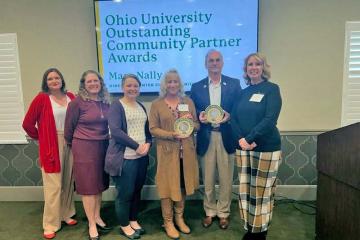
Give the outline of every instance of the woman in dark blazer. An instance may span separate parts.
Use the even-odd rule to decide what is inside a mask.
[[[135,239],[140,238],[140,235],[146,232],[138,223],[138,215],[141,196],[141,191],[144,184],[149,160],[148,153],[151,143],[151,135],[149,131],[149,125],[145,108],[137,99],[141,83],[137,76],[132,74],[125,74],[121,84],[124,96],[111,104],[108,121],[111,133],[111,139],[106,158],[105,169],[113,178],[118,193],[115,202],[116,213],[120,223],[121,233],[131,239]]]
[[[266,239],[268,229],[272,216],[277,173],[281,158],[281,141],[279,132],[276,126],[278,118],[280,113],[282,102],[278,85],[270,82],[270,73],[269,66],[266,61],[265,57],[257,53],[253,53],[246,58],[244,64],[244,77],[249,85],[246,89],[242,90],[236,100],[232,113],[231,125],[235,138],[235,142],[237,147],[236,156],[240,184],[239,187],[239,200],[240,214],[245,223],[244,228],[248,231],[243,239],[247,240],[260,239]]]

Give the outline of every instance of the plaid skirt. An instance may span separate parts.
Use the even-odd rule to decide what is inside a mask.
[[[267,231],[272,217],[277,174],[281,159],[281,151],[269,152],[259,152],[236,150],[236,158],[239,180],[239,206],[241,218],[244,220],[244,228],[249,231],[255,233]]]

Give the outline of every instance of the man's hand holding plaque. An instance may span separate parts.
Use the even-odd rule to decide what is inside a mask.
[[[220,106],[216,105],[209,105],[205,110],[205,114],[207,122],[214,124],[218,124],[223,122],[224,118],[225,112]]]

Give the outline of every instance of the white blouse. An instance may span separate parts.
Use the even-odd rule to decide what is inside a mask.
[[[147,117],[145,112],[141,106],[137,103],[135,107],[131,106],[128,105],[121,100],[120,101],[124,108],[125,112],[126,119],[127,125],[127,135],[139,144],[141,144],[145,143],[146,139],[145,132],[145,125]],[[136,159],[140,157],[142,157],[141,156],[137,154],[135,150],[128,147],[126,147],[124,154],[124,158],[127,159]]]
[[[64,127],[66,112],[68,104],[71,100],[68,96],[66,96],[67,100],[67,102],[66,106],[62,106],[57,103],[53,100],[51,96],[50,95],[50,99],[54,117],[55,121],[56,129],[58,131],[64,131]]]

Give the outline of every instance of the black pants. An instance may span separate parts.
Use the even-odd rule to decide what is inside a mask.
[[[115,206],[116,212],[119,222],[121,226],[125,226],[129,225],[129,221],[136,221],[139,210],[139,206],[141,197],[141,191],[145,181],[146,177],[147,168],[149,161],[148,155],[140,158],[132,160],[124,159],[121,176],[113,176],[113,181],[115,182],[115,186],[117,190],[117,196],[115,200]]]

